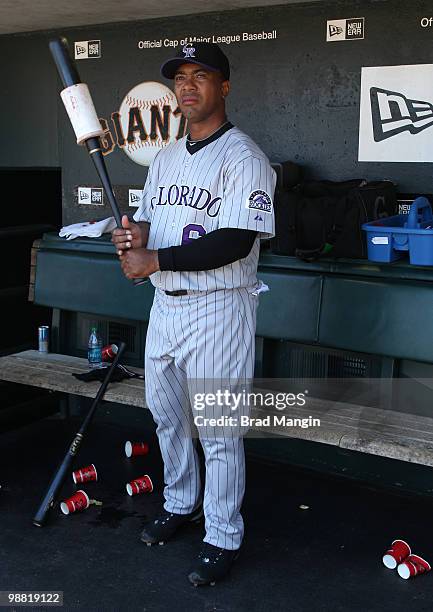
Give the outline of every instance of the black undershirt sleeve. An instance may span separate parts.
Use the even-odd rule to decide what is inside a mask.
[[[257,231],[235,228],[221,228],[194,240],[188,244],[160,249],[158,251],[159,266],[161,271],[202,271],[214,269],[230,264],[247,256],[251,250],[257,235]]]

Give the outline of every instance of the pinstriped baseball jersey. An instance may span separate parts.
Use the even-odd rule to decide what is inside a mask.
[[[272,237],[274,233],[274,219],[273,200],[276,176],[267,158],[251,138],[235,127],[229,126],[215,139],[210,138],[206,146],[187,144],[187,136],[161,150],[155,158],[149,170],[140,206],[134,216],[134,221],[146,221],[151,224],[148,245],[149,250],[185,244],[215,230],[223,228],[238,228],[258,231],[258,235],[248,256],[231,264],[210,271],[188,272],[159,271],[151,275],[150,280],[155,287],[170,291],[181,290],[206,291],[254,286],[257,281],[256,277],[260,239]]]

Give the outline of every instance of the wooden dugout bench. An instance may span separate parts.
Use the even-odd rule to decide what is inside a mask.
[[[312,418],[320,420],[320,427],[305,428],[300,425],[287,427],[274,425],[254,428],[253,436],[260,436],[260,431],[267,434],[280,435],[333,445],[342,448],[426,465],[433,466],[433,418],[414,415],[318,398],[309,398],[308,405],[303,408],[291,408],[286,416],[299,420]],[[86,359],[53,353],[46,354],[30,350],[0,358],[0,380],[38,387],[68,395],[95,398],[100,382],[81,382],[71,374],[88,371]],[[131,379],[110,384],[104,396],[104,401],[146,408],[143,379]],[[262,419],[269,415],[281,418],[283,413],[257,408],[252,411],[253,418]],[[256,392],[269,393],[268,389],[256,388]],[[144,372],[138,368],[132,368],[139,373]]]
[[[414,363],[415,358],[424,368],[433,363],[433,317],[429,328],[410,325],[411,316],[433,311],[433,270],[411,267],[407,265],[378,266],[365,261],[302,263],[293,258],[262,254],[258,276],[269,285],[271,292],[261,295],[258,314],[256,368],[258,376],[266,378],[300,375],[286,355],[295,353],[294,361],[301,359],[304,377],[326,373],[322,366],[326,363],[328,375],[341,376],[337,358],[358,368],[363,364],[370,375],[390,382],[401,362]],[[68,314],[79,313],[147,324],[154,291],[150,284],[135,288],[122,275],[112,246],[108,239],[63,241],[54,234],[47,234],[35,245],[32,257],[32,284],[30,294],[35,303],[53,307],[52,342],[54,352],[46,355],[28,351],[0,358],[0,379],[43,388],[73,396],[95,397],[99,382],[82,383],[70,374],[87,370],[87,359],[67,355]],[[408,409],[396,411],[390,405],[378,407],[312,396],[304,407],[293,407],[287,416],[293,419],[319,418],[321,427],[263,427],[262,433],[301,439],[433,467],[433,417]],[[109,385],[104,401],[146,408],[143,380],[134,379]],[[269,413],[261,409],[253,412],[253,417],[262,418]]]

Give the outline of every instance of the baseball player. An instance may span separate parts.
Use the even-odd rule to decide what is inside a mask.
[[[203,510],[205,518],[204,546],[192,565],[188,577],[192,585],[213,584],[227,573],[240,548],[245,527],[240,511],[245,489],[245,461],[242,435],[212,434],[212,428],[198,426],[194,415],[215,415],[215,405],[199,413],[195,405],[195,391],[203,380],[216,384],[229,380],[241,384],[253,379],[257,293],[257,269],[260,239],[274,236],[273,198],[276,176],[265,155],[251,139],[227,120],[224,101],[230,90],[230,71],[228,59],[216,44],[198,43],[185,46],[176,56],[162,64],[162,76],[174,80],[174,89],[179,106],[187,120],[189,132],[187,136],[159,151],[149,169],[141,203],[131,223],[125,215],[122,219],[123,229],[115,229],[113,236],[124,274],[130,279],[149,276],[156,290],[147,333],[145,356],[145,385],[147,402],[157,426],[157,433],[164,464],[164,508],[160,516],[144,525],[141,540],[147,544],[164,543],[184,524],[199,517]],[[205,458],[205,478],[203,495],[194,431],[198,434]],[[226,403],[219,414],[234,413]]]

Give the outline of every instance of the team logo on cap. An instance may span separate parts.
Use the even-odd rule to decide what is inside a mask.
[[[266,213],[272,213],[272,199],[266,191],[260,190],[253,190],[250,194],[246,202],[246,208],[257,210]]]
[[[183,51],[185,59],[190,58],[194,58],[196,49],[194,47],[187,45],[186,44],[183,48]]]

